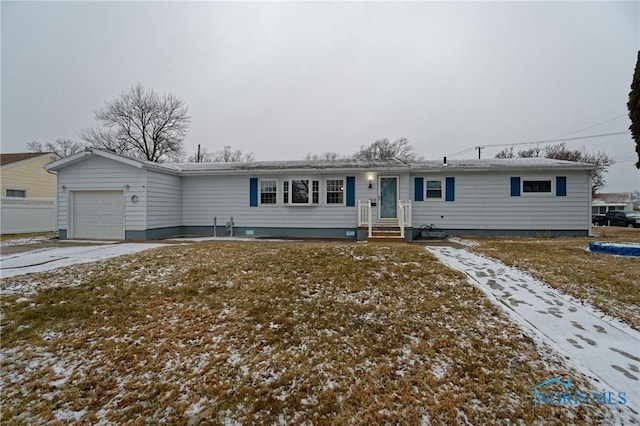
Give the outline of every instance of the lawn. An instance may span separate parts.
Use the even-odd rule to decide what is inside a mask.
[[[612,227],[594,227],[594,238],[473,238],[481,244],[472,249],[477,252],[499,260],[508,265],[527,271],[536,278],[565,293],[588,302],[604,312],[618,318],[637,330],[640,330],[640,258],[616,256],[588,252],[589,241],[640,243],[640,229],[632,229]]]
[[[38,233],[31,233],[9,234],[0,234],[0,243],[5,244],[9,244],[13,245],[18,244],[28,244],[28,243],[46,240],[54,238],[57,236],[57,232],[40,232]]]
[[[288,424],[549,424],[612,422],[602,407],[533,406],[532,387],[550,377],[569,378],[578,386],[588,386],[583,376],[562,366],[564,362],[547,347],[538,347],[462,276],[440,265],[423,247],[408,245],[375,245],[336,243],[209,243],[170,246],[88,265],[76,265],[48,272],[12,278],[11,289],[30,281],[56,284],[35,294],[18,294],[2,297],[2,375],[2,424],[135,421],[139,423]]]

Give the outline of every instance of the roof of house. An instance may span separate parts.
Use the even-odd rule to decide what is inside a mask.
[[[631,193],[598,193],[593,195],[593,200],[592,198],[593,203],[602,204],[627,204],[631,202]]]
[[[50,155],[53,153],[47,152],[27,152],[25,153],[16,153],[0,154],[0,166],[5,166],[5,165],[25,160],[45,155]]]
[[[321,160],[265,161],[229,163],[158,163],[137,159],[99,150],[89,148],[73,155],[54,162],[46,166],[47,170],[58,170],[78,162],[86,160],[94,156],[104,157],[140,168],[144,168],[172,174],[218,174],[266,172],[276,172],[281,170],[294,171],[308,171],[373,169],[389,171],[415,171],[444,172],[451,169],[462,170],[515,170],[528,169],[537,170],[560,169],[593,170],[595,166],[591,164],[541,158],[496,159],[474,160],[457,160],[449,161],[445,164],[440,161],[427,161],[405,162],[397,159],[381,160],[344,159],[338,160]]]

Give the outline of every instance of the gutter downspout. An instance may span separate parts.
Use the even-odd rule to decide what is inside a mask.
[[[46,170],[46,165],[43,167],[47,173],[51,174],[56,176],[56,193],[54,205],[54,216],[53,220],[54,230],[58,236],[58,240],[60,236],[59,231],[59,224],[58,220],[59,214],[58,210],[60,193],[59,188],[59,180],[58,173],[50,170]]]

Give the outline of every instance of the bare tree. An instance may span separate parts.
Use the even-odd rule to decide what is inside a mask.
[[[513,146],[512,146],[508,148],[505,148],[496,154],[495,158],[502,159],[516,158],[516,154],[515,154]]]
[[[523,158],[536,157],[540,157],[542,153],[542,149],[538,146],[519,151],[516,154],[514,151],[514,147],[513,146],[504,149],[497,154],[496,154],[495,158]]]
[[[188,129],[190,118],[187,114],[188,110],[183,101],[172,94],[159,95],[152,91],[147,91],[140,83],[121,93],[119,97],[111,101],[93,112],[99,125],[82,131],[81,137],[95,148],[101,149],[120,154],[124,154],[145,160],[157,162],[181,159],[183,151],[183,141]]]
[[[60,139],[56,139],[55,143],[47,142],[43,144],[38,141],[34,141],[27,143],[27,150],[34,152],[52,152],[63,158],[71,155],[84,149],[85,145],[80,142],[76,142],[72,140],[59,138]]]
[[[332,160],[345,159],[349,156],[338,154],[340,153],[326,151],[322,153],[307,153],[303,159],[307,161],[328,160]]]
[[[362,146],[358,152],[354,155],[355,158],[367,160],[392,159],[397,159],[405,161],[411,161],[419,159],[419,156],[417,155],[407,139],[403,137],[391,142],[386,138],[377,140],[370,145]]]
[[[514,155],[512,147],[504,149],[496,155],[496,158],[517,158],[538,157],[593,164],[597,167],[592,177],[592,193],[606,186],[606,181],[604,177],[609,167],[616,162],[603,152],[591,153],[584,151],[568,149],[565,143],[561,143],[547,146],[543,150],[538,147],[523,150]]]
[[[247,153],[238,149],[234,150],[229,146],[224,146],[221,150],[213,152],[208,152],[204,147],[200,149],[200,156],[196,153],[189,157],[187,161],[192,162],[250,162],[254,161],[253,153]]]

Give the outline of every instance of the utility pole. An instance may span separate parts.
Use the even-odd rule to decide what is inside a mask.
[[[477,146],[478,147],[474,148],[478,150],[478,158],[480,161],[481,157],[481,150],[485,147]]]
[[[200,161],[200,148],[201,148],[200,144],[198,144],[197,155],[196,162],[199,163]]]

